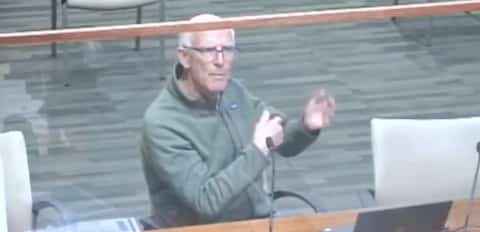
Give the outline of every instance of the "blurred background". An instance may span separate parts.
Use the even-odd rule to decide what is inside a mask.
[[[300,156],[288,159],[280,159],[277,163],[277,187],[303,194],[319,207],[329,211],[373,206],[367,190],[373,187],[373,169],[370,139],[370,118],[375,117],[429,118],[447,118],[479,115],[480,74],[480,22],[478,13],[428,17],[399,18],[394,22],[390,20],[361,21],[357,22],[236,30],[238,49],[234,77],[243,80],[252,92],[293,117],[299,117],[310,94],[319,87],[325,87],[335,96],[338,108],[334,124],[322,133],[318,141]],[[47,193],[76,214],[76,218],[82,220],[118,217],[144,217],[149,215],[149,201],[140,161],[139,142],[142,116],[146,108],[156,96],[171,73],[175,58],[176,36],[142,37],[140,49],[135,51],[133,39],[58,43],[56,57],[51,56],[51,45],[0,46],[0,131],[21,130],[26,137],[32,188],[33,193]],[[185,20],[199,13],[213,13],[223,17],[357,7],[391,5],[393,1],[375,0],[286,1],[166,0],[163,9],[156,4],[143,7],[143,22],[158,22],[162,13],[166,21]],[[50,29],[52,16],[51,1],[2,0],[0,7],[0,33]],[[93,11],[70,9],[69,14],[69,28],[135,23],[135,10],[109,11]],[[291,214],[311,213],[307,206],[295,201],[282,201],[279,206]],[[400,1],[401,4],[418,3],[423,1]],[[58,5],[58,25],[60,25],[60,10]],[[162,39],[166,46],[160,46]]]

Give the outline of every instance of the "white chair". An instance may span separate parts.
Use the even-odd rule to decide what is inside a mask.
[[[3,178],[3,185],[5,193],[5,198],[6,210],[8,229],[9,232],[23,232],[35,229],[36,219],[35,215],[42,209],[48,207],[52,207],[62,218],[63,216],[58,207],[46,201],[41,201],[33,203],[32,199],[30,182],[29,169],[26,148],[23,134],[17,130],[0,134],[0,160],[3,165],[3,169],[0,174]],[[1,211],[0,213],[0,229],[2,225]],[[1,231],[8,231],[6,230],[0,230]],[[0,198],[0,203],[2,202]]]
[[[78,9],[98,11],[124,10],[127,9],[136,9],[136,24],[142,24],[142,9],[144,6],[151,5],[158,2],[158,8],[159,22],[165,21],[165,5],[164,0],[61,0],[62,18],[61,28],[68,28],[69,22],[68,9]],[[165,61],[165,41],[163,37],[161,37],[159,47],[161,65]],[[52,2],[52,28],[56,28],[56,2]],[[135,50],[140,50],[140,37],[135,37]],[[70,86],[69,75],[65,75],[65,87]],[[56,56],[56,46],[54,42],[52,45],[52,56]],[[54,1],[58,0],[51,0]]]
[[[142,22],[142,10],[143,6],[149,5],[158,2],[159,4],[159,21],[161,22],[165,21],[165,7],[164,0],[61,0],[62,18],[62,22],[60,26],[62,28],[67,28],[69,20],[68,15],[68,8],[77,9],[81,9],[98,11],[131,9],[135,8],[137,9],[136,16],[136,23],[139,24]],[[57,29],[57,0],[51,0],[51,27],[53,30]],[[52,43],[51,48],[51,55],[55,57],[57,53],[57,48],[56,43]],[[139,51],[140,45],[140,38],[136,36],[135,41],[135,49]],[[164,44],[163,40],[161,40],[161,48],[163,53],[163,48]]]
[[[6,206],[5,189],[4,176],[2,173],[4,172],[2,160],[0,159],[0,231],[8,231],[7,220],[7,214],[6,210],[7,210]]]
[[[68,13],[68,9],[79,9],[99,11],[112,10],[118,10],[131,9],[136,8],[136,23],[141,25],[142,21],[142,7],[148,5],[156,3],[160,4],[159,5],[159,20],[160,22],[165,20],[164,9],[164,0],[61,0],[62,17],[62,21],[61,28],[67,28],[69,23]],[[135,42],[135,49],[139,51],[140,45],[140,37],[136,37]],[[54,13],[52,11],[52,16]]]
[[[408,119],[371,119],[371,136],[375,179],[374,184],[375,190],[374,195],[376,203],[381,206],[386,205],[400,205],[422,203],[454,199],[468,198],[471,190],[476,164],[478,160],[478,155],[476,151],[476,145],[480,140],[480,117],[469,118],[420,120]]]
[[[23,134],[17,131],[0,134],[0,155],[4,168],[3,173],[5,182],[6,197],[7,207],[8,226],[10,232],[25,231],[30,230],[32,225],[32,202],[30,182],[29,172],[26,149]]]

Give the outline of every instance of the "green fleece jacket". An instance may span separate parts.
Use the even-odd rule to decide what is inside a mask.
[[[248,92],[245,87],[235,80],[231,80],[215,105],[190,100],[179,89],[177,85],[178,78],[170,78],[163,90],[145,112],[141,148],[144,170],[156,223],[163,227],[167,227],[238,220],[268,216],[271,202],[263,186],[262,172],[269,166],[270,160],[253,143],[254,126],[265,109],[273,110]],[[289,120],[286,125],[284,142],[278,149],[278,153],[284,156],[292,156],[298,154],[314,141],[318,134],[306,131],[302,120]],[[181,68],[177,68],[177,76],[181,75]]]

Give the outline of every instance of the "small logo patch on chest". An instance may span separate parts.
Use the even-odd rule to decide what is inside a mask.
[[[229,105],[229,109],[231,110],[235,110],[238,109],[238,104],[234,103],[232,103]]]

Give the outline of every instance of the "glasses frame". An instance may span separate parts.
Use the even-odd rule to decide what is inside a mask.
[[[204,47],[182,46],[184,47],[183,48],[189,49],[194,51],[198,53],[203,57],[210,61],[211,61],[215,60],[218,56],[221,53],[224,59],[231,59],[235,56],[238,51],[238,49],[234,46],[225,46],[205,47]]]

